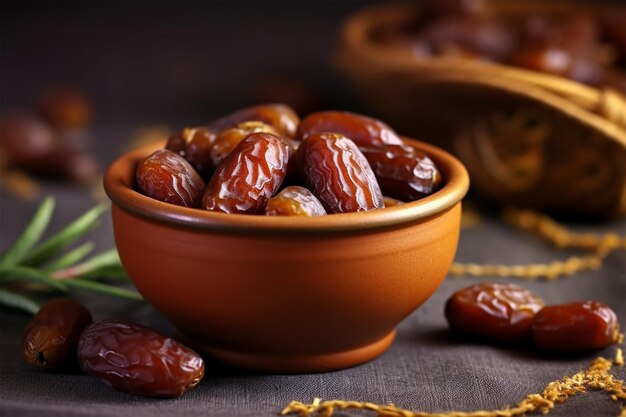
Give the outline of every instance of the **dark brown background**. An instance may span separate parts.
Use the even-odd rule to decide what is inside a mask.
[[[314,92],[313,107],[337,108],[368,112],[330,64],[341,21],[347,16],[370,2],[357,1],[227,2],[1,2],[0,7],[0,110],[31,109],[41,93],[54,85],[77,86],[91,97],[96,111],[91,145],[103,167],[124,151],[138,128],[162,125],[175,129],[208,121],[218,115],[260,100],[258,91],[271,77],[298,83]],[[529,393],[540,392],[548,382],[587,367],[595,355],[574,359],[549,359],[521,350],[461,343],[448,335],[442,305],[453,291],[478,280],[450,277],[427,303],[402,323],[396,342],[381,358],[362,366],[338,372],[298,376],[259,375],[227,369],[209,362],[207,375],[199,387],[179,399],[165,401],[140,398],[116,392],[88,376],[47,374],[30,369],[19,359],[19,335],[28,317],[5,309],[0,310],[0,415],[5,416],[211,415],[220,416],[276,415],[290,400],[312,401],[313,397],[350,399],[394,404],[416,410],[435,411],[489,409],[516,403]],[[501,223],[496,216],[486,215],[481,226],[463,231],[456,260],[464,262],[516,263],[545,262],[571,255],[554,249]],[[610,255],[601,271],[590,271],[553,282],[521,283],[551,303],[590,298],[611,304],[626,324],[626,265],[623,252]],[[149,306],[78,293],[97,318],[125,317],[171,333],[171,326]],[[57,196],[57,211],[50,230],[56,230],[95,203],[88,189],[45,181],[43,192]],[[0,250],[15,238],[35,208],[38,201],[24,201],[4,192],[0,196]],[[619,414],[619,406],[599,392],[575,398],[552,413],[558,416],[609,416]],[[92,236],[102,250],[114,244],[108,216]],[[576,230],[626,232],[623,220],[607,224],[573,225]],[[614,372],[623,379],[626,373],[620,368]],[[612,356],[614,347],[599,353]]]

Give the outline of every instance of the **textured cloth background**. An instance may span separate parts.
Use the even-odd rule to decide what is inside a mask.
[[[71,84],[84,89],[94,100],[96,112],[92,146],[104,167],[123,152],[136,129],[161,123],[176,128],[196,124],[253,101],[254,83],[266,76],[283,76],[313,86],[324,107],[368,111],[329,66],[341,20],[368,2],[334,2],[100,3],[2,3],[0,78],[2,89],[1,110],[30,107],[41,90],[53,84]],[[5,309],[0,309],[0,416],[272,416],[276,416],[292,399],[310,403],[315,397],[388,403],[414,410],[435,411],[492,409],[515,404],[529,393],[540,392],[549,382],[586,368],[597,355],[614,356],[614,348],[578,359],[550,359],[522,350],[464,343],[449,337],[443,313],[444,301],[456,290],[480,280],[449,277],[432,297],[400,325],[396,341],[384,355],[368,364],[336,372],[306,375],[260,375],[226,368],[208,361],[206,376],[200,385],[181,398],[169,400],[146,399],[114,391],[88,375],[43,373],[26,367],[19,354],[20,335],[28,317]],[[463,230],[456,261],[465,262],[517,264],[548,261],[574,254],[558,251],[501,223],[496,217],[486,217],[479,227]],[[553,282],[517,282],[552,303],[593,298],[611,305],[626,325],[626,263],[623,251],[610,255],[601,270],[585,272]],[[122,318],[133,320],[172,334],[171,325],[148,305],[79,293],[79,298],[93,311],[95,319]],[[87,189],[46,182],[43,193],[57,196],[57,208],[50,231],[56,230],[95,204]],[[0,196],[0,250],[18,235],[37,205],[36,201],[21,201],[4,192]],[[552,416],[616,416],[620,407],[602,392],[576,397],[553,411]],[[107,216],[92,236],[101,250],[114,245],[110,220]],[[624,222],[578,226],[574,228],[599,233],[611,230],[626,233]],[[626,378],[624,368],[613,370],[620,379]],[[366,413],[337,412],[344,417]]]

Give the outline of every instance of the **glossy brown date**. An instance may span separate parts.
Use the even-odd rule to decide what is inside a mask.
[[[320,201],[306,188],[298,186],[290,186],[285,188],[275,196],[268,200],[264,209],[265,215],[272,216],[316,216],[325,215],[326,211]]]
[[[527,290],[513,284],[489,283],[481,283],[455,292],[448,300],[445,307],[445,314],[451,330],[455,332],[480,339],[484,338],[494,342],[511,343],[519,342],[529,336],[530,329],[534,316],[544,305],[542,300]]]
[[[409,201],[418,199],[435,192],[441,183],[441,176],[433,161],[423,153],[410,146],[386,145],[377,148],[360,148],[373,170],[383,193],[400,200]]]
[[[77,182],[88,183],[96,177],[99,169],[96,159],[90,154],[65,141],[66,137],[54,132],[45,124],[37,118],[24,114],[10,114],[0,119],[0,152],[8,165],[24,169],[33,174],[54,178],[68,179]]]
[[[206,188],[202,201],[202,208],[208,210],[229,213],[241,213],[252,214],[261,213],[267,201],[280,187],[286,175],[289,156],[289,148],[281,139],[274,135],[267,133],[252,133],[243,140],[217,168]]]
[[[581,14],[573,13],[560,16],[552,16],[545,14],[534,14],[525,19],[522,23],[520,36],[521,38],[520,47],[541,44],[560,48],[570,52],[573,55],[585,54],[594,47],[599,40],[599,30],[598,23],[593,16]]]
[[[232,128],[220,132],[213,144],[210,151],[211,160],[214,166],[218,166],[223,160],[227,156],[233,151],[238,144],[250,134],[259,132],[268,133],[278,136],[278,132],[270,125],[256,121],[255,121],[241,123]]]
[[[201,176],[208,178],[215,167],[211,158],[211,150],[217,135],[217,133],[211,129],[204,127],[196,127],[194,128],[186,128],[181,131],[170,136],[167,141],[166,148],[178,154],[188,161]]]
[[[43,369],[57,369],[75,364],[77,346],[81,332],[92,322],[92,317],[88,309],[78,302],[68,298],[58,298],[50,301],[43,305],[37,313],[28,323],[22,336],[22,354],[25,361],[32,366]]]
[[[485,20],[479,19],[472,19],[456,16],[452,16],[434,21],[424,27],[420,34],[420,39],[428,43],[434,53],[449,56],[454,55],[469,58],[481,58],[489,60],[500,60],[507,56],[515,44],[516,39],[507,24],[496,19]]]
[[[331,133],[316,133],[307,136],[300,146],[296,158],[300,165],[300,172],[307,186],[322,203],[328,213],[339,213],[364,211],[384,207],[382,194],[373,172],[368,162],[354,142],[341,134]]]
[[[54,133],[48,126],[38,119],[26,114],[14,113],[3,116],[0,120],[0,150],[6,160],[3,162],[29,170],[37,168],[45,158],[58,148],[58,143],[57,138]]]
[[[300,119],[293,109],[288,106],[281,104],[264,104],[245,108],[218,119],[210,123],[209,127],[219,132],[233,127],[243,122],[252,121],[259,121],[272,126],[281,134],[294,139]]]
[[[90,153],[68,148],[60,147],[55,149],[51,152],[34,167],[28,170],[32,173],[50,178],[60,178],[83,184],[90,184],[96,179],[99,171],[99,167],[95,158]]]
[[[204,181],[189,163],[181,156],[169,150],[163,149],[156,151],[141,162],[136,170],[137,187],[141,193],[149,197],[172,204],[189,207],[199,207],[205,185]]]
[[[604,76],[604,69],[596,62],[585,56],[577,55],[573,54],[568,50],[558,46],[542,44],[529,44],[523,46],[512,54],[510,58],[510,63],[516,66],[550,74],[567,77],[576,81],[594,85],[600,84]]]
[[[569,74],[573,66],[574,58],[568,50],[556,46],[545,44],[528,44],[523,46],[514,52],[509,59],[510,64],[524,68],[556,75],[565,76]]]
[[[360,147],[377,147],[386,144],[402,145],[403,142],[393,129],[384,123],[378,120],[364,116],[348,112],[332,111],[324,111],[311,114],[304,118],[299,125],[297,137],[302,141],[310,135],[328,132],[337,133],[345,136],[350,139]]]
[[[531,331],[533,344],[540,350],[562,352],[582,352],[601,349],[614,343],[618,340],[619,332],[619,325],[616,315],[611,308],[601,303],[593,301],[581,301],[545,307],[537,313],[532,323]]]
[[[204,362],[198,354],[176,341],[151,329],[130,322],[122,321],[105,320],[92,323],[81,335],[78,347],[78,360],[83,371],[98,378],[106,384],[128,393],[151,397],[177,397],[198,384],[204,376]]]

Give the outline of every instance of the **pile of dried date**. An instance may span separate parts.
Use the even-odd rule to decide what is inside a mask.
[[[514,284],[492,283],[481,283],[457,291],[448,300],[445,307],[445,314],[452,331],[472,338],[504,344],[519,344],[530,340],[533,346],[543,352],[572,354],[583,353],[604,348],[620,340],[619,324],[615,312],[609,307],[597,301],[578,301],[560,305],[544,306],[543,300],[527,290]]]
[[[22,353],[26,362],[40,369],[55,370],[70,369],[78,362],[83,371],[98,378],[106,384],[128,393],[152,397],[177,397],[198,384],[204,376],[204,363],[200,355],[178,342],[149,328],[127,321],[104,320],[92,322],[92,317],[88,309],[73,299],[67,298],[57,298],[45,304],[26,326],[22,341]]]
[[[550,12],[550,7],[541,7],[542,2],[529,2],[527,10],[533,12],[526,14],[498,14],[495,0],[422,0],[413,15],[402,24],[381,24],[369,34],[374,44],[390,50],[403,50],[420,59],[438,56],[497,62],[567,78],[594,86],[610,86],[626,95],[626,77],[623,72],[626,65],[626,14],[607,7],[606,3],[598,6],[594,12],[580,8],[574,3],[563,13]]]
[[[0,164],[3,169],[19,169],[38,176],[52,177],[82,183],[88,183],[94,179],[100,169],[94,156],[86,151],[86,130],[91,121],[93,111],[90,103],[84,94],[77,90],[66,88],[60,88],[46,93],[39,100],[37,112],[13,112],[5,114],[0,119]]]
[[[408,145],[388,126],[381,121],[353,113],[333,111],[312,113],[300,121],[298,116],[290,107],[280,104],[267,104],[242,109],[212,122],[207,126],[186,129],[169,137],[165,149],[157,150],[142,161],[136,171],[137,188],[142,194],[161,201],[183,206],[227,213],[312,216],[339,213],[367,211],[418,199],[433,193],[441,185],[442,177],[432,160],[423,153]]]

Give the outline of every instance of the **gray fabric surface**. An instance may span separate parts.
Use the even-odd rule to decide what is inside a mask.
[[[368,2],[262,2],[174,3],[2,3],[1,50],[2,111],[31,105],[43,87],[64,82],[84,88],[96,102],[96,117],[92,145],[104,167],[125,150],[129,139],[138,128],[160,124],[178,127],[201,122],[250,102],[255,78],[277,74],[305,81],[316,88],[327,107],[366,111],[328,65],[341,20]],[[315,397],[388,403],[414,410],[435,411],[491,409],[515,404],[529,393],[541,391],[548,382],[586,368],[597,354],[574,359],[548,359],[524,350],[464,343],[449,336],[443,313],[444,301],[456,290],[480,280],[448,277],[436,293],[400,325],[396,341],[383,356],[367,364],[343,371],[306,375],[262,375],[229,369],[209,361],[203,383],[179,399],[165,400],[148,399],[120,393],[85,375],[45,373],[29,368],[20,358],[19,341],[27,316],[0,308],[0,416],[275,416],[292,400],[310,402]],[[501,223],[497,218],[487,217],[480,227],[463,230],[456,261],[512,264],[549,261],[575,253],[558,251]],[[626,265],[623,251],[611,254],[600,271],[590,271],[552,282],[520,282],[552,304],[579,299],[595,299],[612,305],[622,323],[626,323]],[[148,305],[80,293],[78,297],[93,311],[95,319],[124,317],[172,334],[171,325]],[[56,183],[45,183],[43,192],[57,197],[58,206],[51,232],[94,205],[88,190]],[[37,205],[2,193],[0,197],[0,251],[15,238]],[[616,416],[620,407],[604,393],[592,393],[572,399],[550,413],[555,416]],[[99,249],[111,247],[114,241],[108,216],[92,235]],[[624,222],[579,226],[575,229],[599,233],[612,230],[626,233]],[[617,378],[626,379],[624,368],[613,370]],[[337,416],[367,415],[359,412],[337,412]],[[596,353],[611,358],[615,348]]]
[[[6,310],[1,311],[2,337],[0,341],[0,416],[101,416],[118,415],[125,416],[186,415],[242,416],[275,415],[292,400],[310,401],[315,397],[389,403],[414,410],[434,411],[491,409],[514,404],[531,392],[541,392],[547,383],[587,367],[596,354],[573,359],[545,358],[526,350],[465,343],[448,335],[442,305],[454,290],[478,281],[477,279],[448,277],[433,297],[401,324],[396,341],[384,355],[368,364],[336,372],[305,375],[261,375],[226,368],[208,361],[206,376],[200,385],[179,399],[157,400],[136,397],[115,391],[93,378],[78,374],[59,375],[32,370],[20,360],[19,347],[20,333],[27,320],[26,316]],[[495,218],[486,218],[481,226],[463,231],[457,256],[457,261],[520,263],[549,261],[566,255],[507,227]],[[626,267],[623,253],[615,253],[609,257],[601,270],[582,273],[553,282],[521,282],[524,286],[540,295],[550,304],[580,299],[595,299],[613,306],[621,322],[626,324]],[[148,305],[81,294],[80,298],[92,309],[95,318],[127,318],[172,334],[171,326]],[[618,414],[620,407],[605,394],[591,393],[557,407],[552,414],[556,416],[612,416]],[[2,248],[15,233],[28,214],[23,205],[2,195]],[[74,201],[79,191],[62,192],[55,223],[62,223],[72,218],[80,211]],[[113,240],[108,218],[94,235],[104,247]],[[581,228],[589,231],[618,230],[624,234],[624,225],[613,224]],[[613,373],[622,380],[626,377],[625,369],[619,367]],[[597,354],[612,357],[615,349],[611,347]]]

